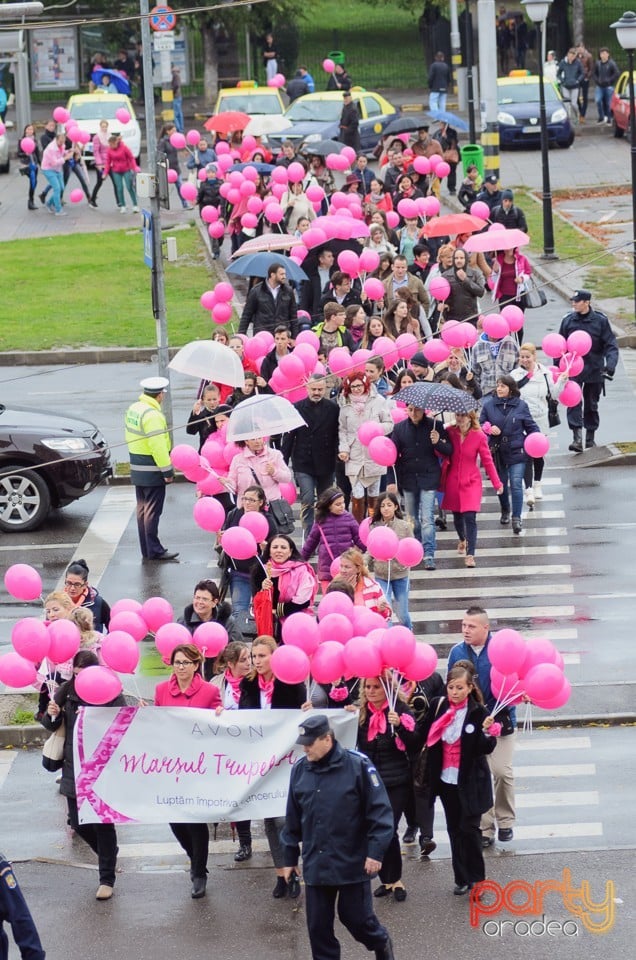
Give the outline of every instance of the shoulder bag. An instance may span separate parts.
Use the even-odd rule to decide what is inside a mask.
[[[292,534],[295,529],[295,525],[292,508],[288,502],[283,497],[278,499],[268,501],[267,508],[274,520],[278,528],[278,532],[284,534]],[[262,487],[262,483],[253,468],[249,467],[256,484]]]
[[[412,775],[414,787],[420,792],[427,790],[428,784],[427,769],[429,748],[425,742],[420,752],[412,764]],[[443,699],[441,697],[437,705],[433,720],[437,719]]]
[[[42,749],[42,764],[45,770],[49,772],[55,772],[61,769],[63,765],[63,758],[65,735],[65,723],[63,723],[53,732],[52,732],[45,742]]]
[[[561,422],[558,406],[558,401],[551,395],[549,383],[547,374],[543,374],[546,381],[547,395],[546,395],[548,410],[548,418],[549,426],[552,427],[558,426]]]
[[[538,287],[530,276],[526,282],[526,288],[524,294],[522,295],[525,308],[530,309],[539,308],[546,305],[547,301],[546,295],[543,289]]]

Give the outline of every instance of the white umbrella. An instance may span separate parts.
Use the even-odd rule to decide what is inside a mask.
[[[258,116],[254,116],[243,131],[243,136],[250,135],[255,137],[265,135],[269,133],[276,133],[284,131],[292,126],[292,122],[286,118],[279,115],[271,114],[265,114]]]
[[[175,371],[201,379],[209,380],[235,387],[244,387],[244,371],[241,361],[236,353],[227,346],[212,340],[191,341],[182,347],[170,362],[169,367]]]
[[[281,396],[273,395],[255,395],[241,402],[232,412],[227,429],[227,441],[233,441],[260,438],[278,435],[306,425],[303,419],[290,401]]]

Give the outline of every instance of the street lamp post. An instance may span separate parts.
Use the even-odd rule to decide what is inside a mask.
[[[466,64],[467,102],[468,110],[470,143],[475,144],[476,138],[473,68],[474,69],[472,20],[470,10],[470,0],[465,0],[465,30]]]
[[[522,5],[537,28],[538,36],[538,64],[540,107],[540,121],[542,176],[543,232],[543,243],[544,251],[541,259],[551,260],[558,259],[555,253],[554,242],[554,233],[552,213],[552,200],[550,182],[549,157],[549,144],[545,101],[543,61],[541,53],[542,49],[542,26],[546,20],[552,0],[522,0]]]
[[[616,31],[619,44],[628,53],[630,113],[630,139],[632,200],[633,232],[633,247],[634,297],[635,316],[636,314],[636,114],[634,76],[634,51],[636,47],[636,14],[630,10],[623,14],[620,20],[610,25]]]

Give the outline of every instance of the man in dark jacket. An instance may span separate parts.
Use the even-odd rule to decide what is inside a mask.
[[[436,569],[434,557],[436,544],[436,535],[434,517],[437,490],[440,484],[441,472],[440,456],[451,457],[452,447],[442,423],[426,416],[424,409],[408,404],[408,418],[395,426],[392,436],[398,454],[395,466],[398,488],[403,492],[407,514],[413,521],[415,538],[422,542],[424,549],[424,568],[431,571]]]
[[[610,56],[610,51],[606,46],[599,49],[599,58],[596,62],[593,69],[593,76],[595,83],[595,100],[598,112],[598,124],[604,123],[611,124],[611,117],[610,104],[615,83],[620,74],[619,70],[615,62]]]
[[[297,331],[297,308],[293,292],[286,281],[286,271],[283,263],[275,262],[268,267],[267,278],[252,288],[247,297],[240,323],[238,333],[246,334],[251,323],[253,327],[253,335],[263,330],[273,333],[277,326],[285,325],[294,339]]]
[[[287,84],[286,92],[290,103],[302,96],[309,93],[309,87],[300,70],[297,70],[294,76]]]
[[[439,51],[435,54],[435,58],[428,71],[428,84],[430,93],[429,102],[429,110],[432,112],[444,112],[446,109],[446,103],[447,93],[451,77],[449,65],[445,61],[444,53]]]
[[[592,348],[583,358],[584,366],[580,374],[572,377],[582,388],[582,402],[566,409],[568,425],[573,433],[573,439],[568,449],[574,452],[583,452],[582,427],[586,429],[585,448],[595,447],[595,433],[599,426],[600,420],[598,409],[599,399],[604,389],[605,381],[613,379],[619,356],[617,343],[608,318],[603,312],[591,308],[591,292],[581,289],[574,292],[571,299],[573,310],[562,319],[559,333],[567,339],[574,331],[586,331],[592,339]]]
[[[326,398],[326,381],[320,375],[313,375],[307,383],[307,398],[294,405],[307,425],[286,434],[281,448],[286,463],[291,461],[296,483],[299,489],[301,506],[300,513],[305,536],[309,534],[314,521],[314,504],[317,497],[333,483],[338,444],[338,432],[339,410],[337,404]]]
[[[517,229],[527,232],[527,222],[523,211],[513,203],[514,199],[513,191],[509,189],[504,189],[501,193],[501,203],[491,209],[491,223],[501,223],[506,229]]]
[[[357,105],[353,100],[351,92],[348,90],[343,93],[343,106],[339,123],[340,135],[339,140],[356,151],[356,153],[360,152],[361,147],[360,143],[359,124],[360,119]]]
[[[285,825],[281,833],[286,879],[297,869],[300,843],[302,843],[308,933],[314,960],[328,960],[340,956],[340,945],[334,934],[334,913],[337,898],[339,918],[354,938],[375,954],[376,960],[395,960],[390,936],[373,911],[369,878],[379,871],[393,832],[393,815],[386,791],[375,769],[367,759],[356,752],[343,749],[336,741],[326,716],[316,715],[307,718],[301,726],[297,742],[303,746],[306,756],[294,765],[291,775]]]
[[[11,863],[0,852],[0,959],[8,958],[8,952],[9,940],[3,928],[4,921],[9,922],[16,943],[24,960],[45,960],[45,952],[43,948],[34,922],[13,870]]]
[[[494,173],[484,177],[483,186],[475,199],[486,203],[491,211],[501,203],[502,194],[498,187],[498,178]]]
[[[576,115],[579,115],[579,108],[578,104],[580,88],[582,82],[584,78],[584,71],[575,48],[570,48],[565,56],[558,65],[557,72],[557,80],[559,84],[564,102],[569,102]]]
[[[207,579],[198,582],[194,588],[193,601],[184,608],[183,616],[178,622],[186,627],[192,635],[202,623],[217,623],[224,627],[227,632],[229,642],[242,641],[243,637],[240,628],[233,615],[230,603],[220,600],[220,594],[217,585],[213,580]],[[205,657],[203,670],[205,680],[210,681],[214,675],[215,657]]]
[[[301,309],[309,313],[313,322],[318,322],[322,316],[321,303],[329,287],[331,276],[338,269],[336,265],[333,251],[324,248],[317,254],[317,267],[312,271],[308,271],[309,279],[303,282],[300,288],[299,303]]]
[[[290,342],[290,336],[288,328],[284,324],[275,328],[274,335],[275,345],[273,349],[266,354],[261,365],[260,375],[256,383],[262,388],[265,388],[277,368],[281,358],[288,355],[292,349]]]

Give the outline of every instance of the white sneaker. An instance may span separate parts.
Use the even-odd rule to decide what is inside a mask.
[[[528,506],[533,506],[535,502],[535,496],[532,488],[528,487],[525,491],[525,501]]]
[[[120,207],[119,208],[119,213],[122,214],[127,214],[127,208],[124,206]]]
[[[137,206],[133,206],[132,209],[132,213],[138,213],[139,211],[139,207]]]
[[[533,482],[533,488],[534,496],[535,500],[542,500],[543,498],[542,488],[540,482]]]

